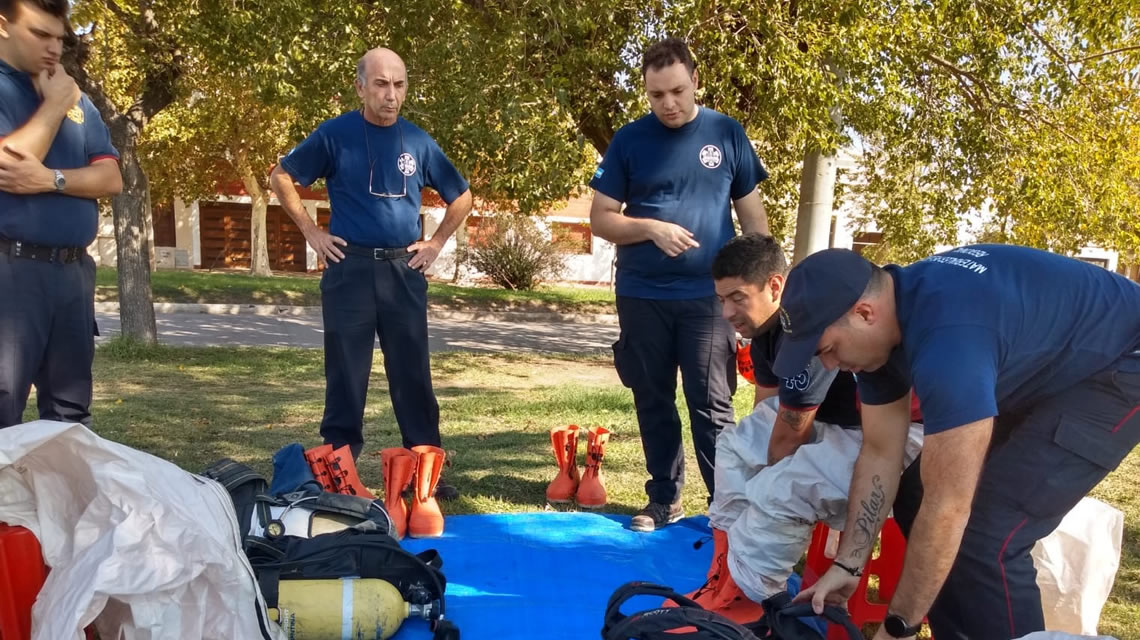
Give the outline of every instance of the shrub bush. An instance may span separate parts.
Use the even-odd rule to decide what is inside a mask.
[[[565,268],[566,254],[563,245],[553,241],[536,224],[531,218],[520,215],[505,215],[492,218],[484,218],[477,233],[469,234],[466,248],[461,251],[461,260],[483,273],[499,286],[511,290],[531,290],[544,281],[559,278]]]

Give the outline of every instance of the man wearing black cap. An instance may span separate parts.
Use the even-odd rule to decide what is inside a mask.
[[[911,385],[922,400],[925,434],[921,465],[922,497],[916,514],[899,502],[894,514],[910,536],[901,579],[876,639],[912,637],[927,614],[935,638],[983,640],[1015,638],[1045,628],[1030,552],[1036,541],[1050,533],[1066,513],[1140,442],[1140,286],[1095,266],[1034,249],[999,245],[976,245],[954,249],[907,266],[879,269],[852,251],[833,249],[811,255],[790,272],[780,314],[785,337],[775,364],[777,375],[795,373],[817,354],[825,366],[855,372],[862,403],[863,443],[851,487],[847,525],[833,568],[798,597],[821,609],[824,602],[844,602],[852,593],[896,494],[909,415]]]

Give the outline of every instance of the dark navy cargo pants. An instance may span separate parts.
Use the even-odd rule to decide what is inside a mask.
[[[388,259],[347,253],[341,262],[328,264],[321,281],[325,355],[326,401],[320,432],[325,442],[336,446],[351,445],[358,451],[363,443],[363,418],[373,357],[374,340],[379,337],[394,414],[402,436],[402,446],[429,445],[440,446],[439,409],[431,382],[427,325],[427,282],[423,273],[409,266],[410,254]]]
[[[84,253],[78,260],[70,263],[44,262],[0,253],[0,428],[21,423],[31,386],[37,388],[37,402],[40,419],[91,424],[90,406],[92,399],[92,365],[94,353],[94,305],[95,267],[93,259]]]
[[[1108,369],[1018,415],[1000,415],[996,421],[994,437],[959,553],[947,580],[928,615],[933,636],[939,640],[1007,640],[1045,629],[1036,573],[1030,554],[1035,542],[1051,533],[1070,509],[1124,459],[1140,440],[1140,352],[1121,359]],[[922,500],[918,461],[904,474],[894,514],[904,532],[908,532]]]
[[[677,372],[680,368],[699,469],[709,494],[713,494],[716,438],[721,429],[735,425],[732,399],[736,386],[734,331],[721,315],[721,305],[715,297],[686,300],[656,300],[619,296],[616,303],[621,330],[619,339],[613,346],[615,367],[623,384],[632,390],[649,478],[645,488],[651,502],[671,504],[680,498],[684,480],[684,455],[680,418],[676,408]]]

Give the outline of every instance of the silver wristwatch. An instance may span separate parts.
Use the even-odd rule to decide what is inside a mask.
[[[63,192],[66,185],[66,181],[63,173],[59,170],[54,170],[54,178],[53,182],[54,188],[56,192]]]

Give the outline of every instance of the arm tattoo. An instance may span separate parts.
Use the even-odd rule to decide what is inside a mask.
[[[885,501],[885,492],[879,475],[874,475],[871,479],[872,489],[869,500],[861,500],[859,513],[855,523],[855,530],[853,534],[857,552],[868,556],[875,541],[877,533],[881,524],[881,514]]]
[[[778,415],[780,420],[798,432],[802,430],[810,417],[809,412],[781,408]]]

